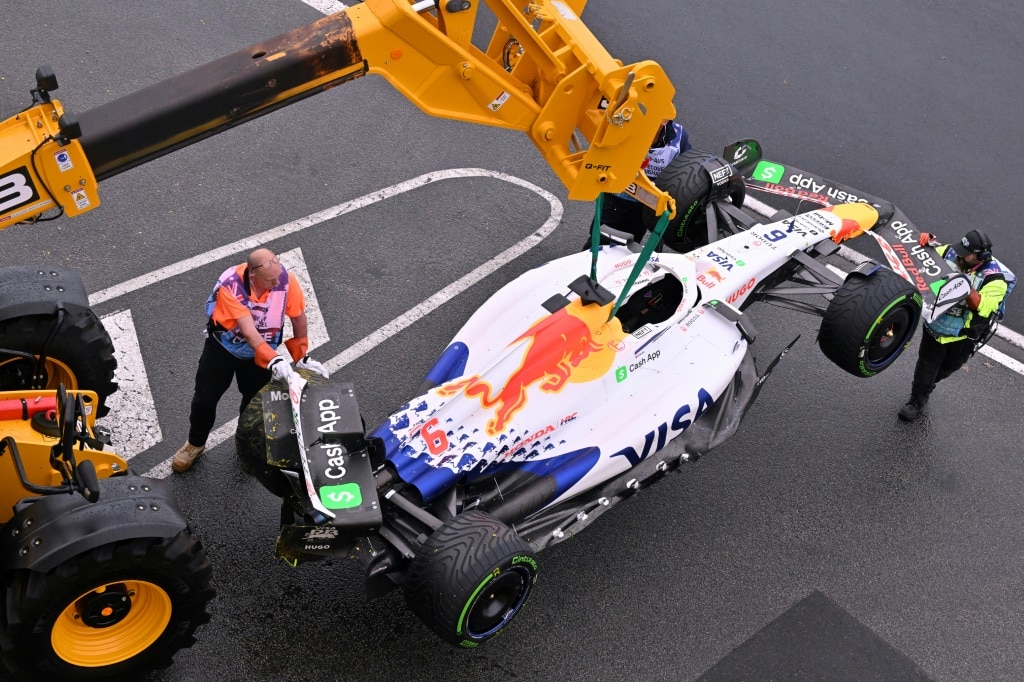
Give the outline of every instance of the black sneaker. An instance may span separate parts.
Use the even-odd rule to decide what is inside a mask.
[[[898,414],[899,418],[905,421],[913,421],[919,418],[922,414],[926,403],[915,398],[911,398],[905,405],[903,405]]]

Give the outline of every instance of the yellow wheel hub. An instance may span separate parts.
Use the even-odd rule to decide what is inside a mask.
[[[80,667],[104,667],[127,661],[147,649],[164,633],[171,619],[172,607],[170,598],[163,588],[148,582],[130,580],[107,584],[83,594],[68,605],[56,620],[51,632],[51,644],[54,651],[60,658],[72,665]]]
[[[75,374],[67,365],[59,360],[48,357],[45,361],[43,366],[47,380],[46,385],[41,389],[56,390],[62,382],[67,390],[75,390],[79,388]],[[24,358],[14,358],[0,363],[0,378],[12,370],[4,365],[12,365],[16,363],[24,363],[24,371],[28,371],[30,361]]]

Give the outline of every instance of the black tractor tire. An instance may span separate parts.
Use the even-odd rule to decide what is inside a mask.
[[[835,294],[825,313],[819,330],[818,343],[825,356],[842,369],[858,377],[870,377],[879,373],[894,363],[911,341],[921,317],[922,299],[912,285],[894,271],[880,266],[869,277],[853,272]]]
[[[105,416],[109,410],[105,401],[118,387],[113,380],[116,363],[112,341],[99,319],[92,310],[85,308],[74,312],[67,312],[46,349],[46,361],[43,368],[45,376],[38,387],[53,391],[61,382],[68,390],[91,390],[98,394],[97,418]],[[0,321],[0,348],[30,353],[37,357],[52,333],[57,320],[57,315],[27,315]],[[27,390],[33,388],[32,361],[20,356],[11,356],[0,351],[0,390]]]
[[[243,471],[259,480],[264,487],[277,497],[285,498],[293,494],[293,489],[280,468],[267,462],[267,444],[263,413],[262,391],[256,394],[240,415],[235,435],[236,453]],[[303,369],[297,370],[311,385],[322,384],[328,381],[318,373]],[[263,390],[269,388],[269,383]]]
[[[474,647],[501,633],[524,606],[536,581],[537,563],[530,547],[506,525],[485,512],[473,510],[458,515],[433,532],[419,550],[408,571],[404,591],[408,607],[440,637],[453,645]]]
[[[711,191],[711,182],[707,172],[703,170],[702,163],[714,155],[707,152],[691,149],[676,156],[662,171],[653,182],[657,187],[669,193],[676,202],[676,215],[669,221],[661,241],[674,251],[685,252],[707,244],[707,220],[705,211]],[[644,208],[643,213],[644,227],[653,234],[658,218],[650,208]]]
[[[70,559],[45,573],[27,570],[14,571],[5,577],[0,622],[0,647],[5,664],[19,679],[61,681],[139,679],[146,671],[167,668],[177,650],[194,645],[196,628],[210,620],[206,607],[214,595],[211,565],[199,541],[186,529],[169,538],[136,538],[100,546]]]

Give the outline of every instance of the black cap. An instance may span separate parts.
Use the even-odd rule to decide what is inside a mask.
[[[991,243],[985,234],[973,229],[965,235],[958,243],[954,243],[952,247],[959,256],[964,257],[972,253],[979,256],[986,253],[990,253],[992,247]]]

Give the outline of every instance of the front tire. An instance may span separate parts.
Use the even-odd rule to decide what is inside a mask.
[[[691,149],[678,155],[665,167],[653,182],[657,187],[669,193],[676,202],[676,213],[666,227],[662,240],[665,245],[678,252],[685,252],[707,244],[707,231],[706,206],[711,190],[710,178],[701,165],[712,156],[707,152]],[[658,218],[651,209],[644,209],[643,214],[644,225],[648,232],[654,232]]]
[[[536,580],[537,564],[529,545],[505,525],[485,512],[473,510],[456,516],[429,536],[410,567],[404,589],[408,607],[444,641],[463,647],[474,647],[501,633],[524,606]]]
[[[213,594],[211,565],[198,540],[186,529],[171,538],[138,538],[104,545],[72,558],[46,573],[27,570],[15,571],[5,580],[4,603],[0,615],[0,645],[5,663],[20,679],[57,680],[89,680],[136,679],[147,671],[170,666],[174,652],[195,642],[194,631],[211,618],[205,609]]]
[[[900,356],[912,339],[921,317],[922,299],[912,285],[895,272],[885,267],[879,267],[871,274],[867,276],[853,272],[835,294],[823,317],[818,339],[822,352],[838,367],[858,377],[871,377],[886,369]]]

